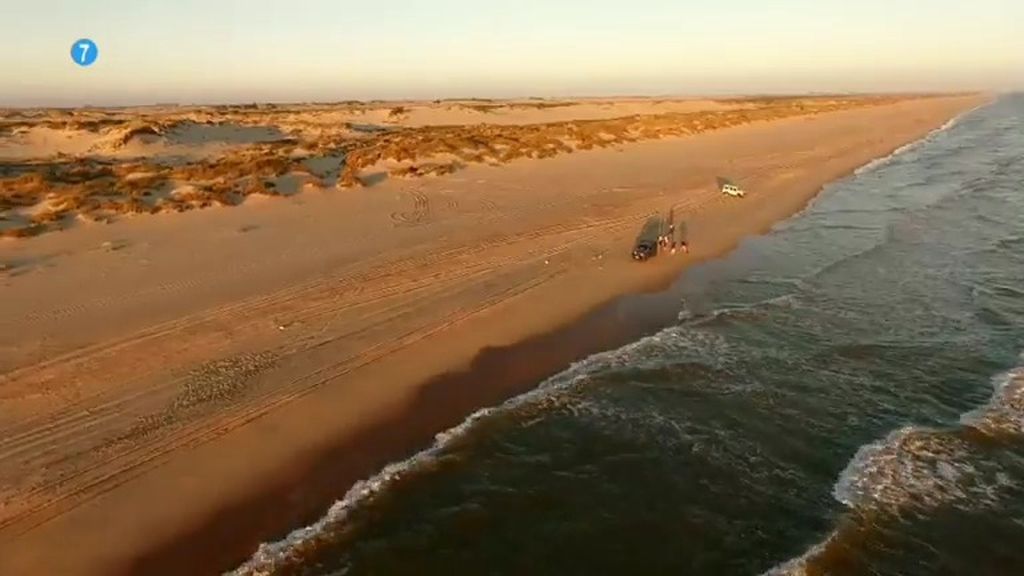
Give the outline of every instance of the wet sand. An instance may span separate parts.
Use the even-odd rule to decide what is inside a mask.
[[[692,262],[715,256],[800,209],[827,182],[926,133],[981,102],[980,98],[924,100],[734,128],[718,132],[496,167],[470,167],[463,176],[377,186],[350,196],[303,195],[295,206],[259,206],[185,214],[155,224],[141,221],[32,239],[21,258],[50,256],[54,264],[11,279],[4,287],[28,307],[44,308],[78,280],[104,286],[128,282],[138,259],[164,263],[152,287],[84,305],[69,303],[61,313],[26,315],[22,335],[44,341],[32,354],[43,361],[17,366],[0,380],[5,488],[0,525],[0,565],[5,573],[215,573],[239,563],[257,546],[317,517],[356,480],[427,445],[433,434],[457,423],[470,412],[523,391],[576,358],[623,343],[664,321],[599,306],[620,294],[658,288]],[[687,221],[693,252],[637,265],[627,258],[633,234],[646,215],[673,205]],[[236,285],[210,270],[205,282],[159,283],[160,273],[174,273],[169,254],[191,251],[197,270],[230,261]],[[407,197],[435,220],[382,235],[360,223],[389,213]],[[280,248],[292,238],[298,246],[261,260],[247,252],[253,243],[225,241],[226,231],[254,225],[253,240]],[[320,245],[350,228],[369,236],[379,258],[359,258],[367,240],[350,253]],[[753,191],[744,201],[725,200],[707,182],[729,173]],[[106,255],[71,250],[73,244],[94,246],[113,233],[128,240],[125,249]],[[490,214],[515,213],[474,227],[480,213],[459,213],[475,201]],[[224,388],[221,395],[194,397],[197,384]],[[64,273],[63,288],[45,288],[58,272]],[[263,228],[278,236],[270,241],[255,236]],[[313,279],[296,289],[294,278]],[[435,200],[425,211],[422,198]]]

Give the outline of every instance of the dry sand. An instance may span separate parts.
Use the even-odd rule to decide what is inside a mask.
[[[370,187],[343,191],[315,187],[286,198],[251,197],[237,207],[128,218],[0,244],[0,574],[80,574],[217,572],[244,558],[259,540],[276,537],[321,512],[347,485],[316,483],[328,454],[337,477],[350,482],[429,442],[431,437],[482,403],[494,403],[541,374],[527,370],[507,386],[484,381],[426,396],[424,384],[431,376],[468,368],[481,350],[520,341],[571,321],[618,294],[657,287],[689,263],[714,256],[800,209],[827,182],[922,135],[984,100],[977,95],[942,98],[894,99],[863,106],[531,160],[523,159],[500,166],[471,164],[448,176],[386,180]],[[646,216],[672,206],[687,221],[693,253],[639,265],[627,258],[633,238]],[[732,176],[752,191],[743,201],[722,197],[713,186],[718,175]],[[557,341],[541,370],[559,366]],[[744,106],[734,102],[701,104],[714,107]],[[527,109],[528,122],[544,111]]]

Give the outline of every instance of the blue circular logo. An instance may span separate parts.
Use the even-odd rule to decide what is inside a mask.
[[[96,60],[98,56],[98,48],[92,40],[88,39],[79,39],[72,44],[70,53],[73,61],[77,64],[84,67],[92,65]]]

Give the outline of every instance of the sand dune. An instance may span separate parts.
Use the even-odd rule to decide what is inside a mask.
[[[282,177],[293,180],[297,177],[321,188],[367,186],[392,176],[415,177],[450,174],[472,164],[500,165],[526,158],[540,158],[639,141],[706,132],[748,123],[896,102],[899,97],[848,97],[744,100],[723,103],[703,101],[548,102],[460,102],[369,107],[284,108],[152,109],[140,114],[96,111],[41,115],[9,114],[0,125],[0,167],[0,236],[24,237],[71,227],[84,221],[110,221],[124,215],[183,211],[200,208],[237,205],[250,195],[278,195],[294,193],[298,187],[278,188]],[[309,165],[324,164],[330,158],[337,164],[315,172]]]
[[[320,452],[402,414],[419,414],[405,438],[401,421],[387,443],[358,444],[338,461],[353,481],[420,446],[473,408],[514,392],[481,386],[463,391],[439,413],[418,413],[420,386],[429,376],[466,367],[483,348],[509,344],[567,322],[620,293],[654,287],[694,261],[714,256],[801,208],[823,184],[924,134],[984,100],[981,96],[792,99],[708,102],[587,101],[548,107],[501,104],[498,110],[472,110],[488,102],[428,103],[369,105],[208,108],[16,113],[0,123],[0,198],[9,236],[29,223],[60,232],[0,241],[0,574],[86,574],[215,573],[246,557],[255,545],[319,514],[347,486],[309,487]],[[632,238],[648,215],[671,207],[687,222],[693,253],[636,265],[629,258]],[[721,174],[737,180],[751,191],[744,200],[724,198],[714,184]],[[173,553],[153,564],[139,563],[173,542],[187,542],[189,554]],[[451,126],[456,119],[496,115],[509,122]],[[81,133],[99,135],[78,148],[53,138],[81,139]],[[177,146],[204,150],[189,158],[169,151]],[[180,214],[148,214],[163,206],[183,207]],[[90,215],[110,224],[65,221]],[[191,210],[220,203],[231,209]],[[53,221],[39,215],[67,210]]]

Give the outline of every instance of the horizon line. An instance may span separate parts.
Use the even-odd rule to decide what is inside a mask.
[[[678,93],[591,95],[547,96],[513,96],[491,97],[471,96],[432,98],[382,98],[322,100],[249,100],[173,102],[175,101],[102,105],[98,104],[58,105],[28,104],[0,104],[0,110],[68,110],[85,109],[104,110],[142,108],[175,107],[282,106],[299,106],[407,103],[482,102],[548,101],[571,102],[593,100],[624,100],[628,99],[647,100],[715,100],[796,97],[863,96],[916,96],[984,94],[1001,95],[1024,93],[1024,89],[995,90],[989,89],[969,90],[855,90],[843,91],[831,90],[735,92],[682,94]]]

